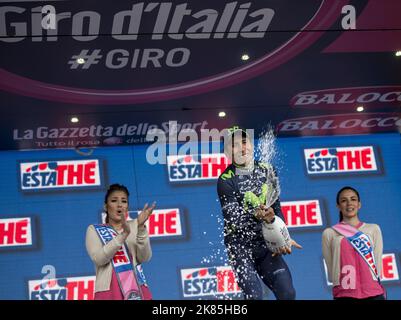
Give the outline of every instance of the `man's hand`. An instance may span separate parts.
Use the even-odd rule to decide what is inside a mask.
[[[275,213],[272,207],[267,208],[265,205],[260,205],[255,211],[255,217],[268,223],[271,223],[274,219]]]
[[[290,245],[289,246],[280,248],[278,252],[272,254],[273,257],[278,255],[282,255],[291,254],[292,252],[292,251],[291,247],[293,246],[298,249],[302,249],[302,246],[298,244],[295,240],[291,239],[290,241]]]

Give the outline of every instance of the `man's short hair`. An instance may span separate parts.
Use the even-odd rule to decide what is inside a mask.
[[[229,135],[232,140],[233,136],[238,134],[238,132],[241,132],[241,138],[244,139],[249,138],[249,136],[245,129],[241,128],[237,126],[235,126],[228,129],[228,131]]]
[[[252,139],[246,130],[238,126],[233,126],[231,127],[226,129],[226,133],[224,135],[224,150],[227,155],[228,151],[228,147],[234,148],[234,143],[235,137],[241,137],[241,139]]]

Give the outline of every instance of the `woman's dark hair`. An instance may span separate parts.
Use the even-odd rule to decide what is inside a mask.
[[[340,199],[340,195],[343,191],[347,190],[350,190],[354,192],[357,196],[359,203],[360,201],[360,196],[358,191],[354,188],[349,186],[346,186],[342,188],[338,191],[336,198],[336,202],[338,206],[339,204]],[[343,218],[341,211],[339,213],[339,220],[340,222],[344,219]]]
[[[112,192],[117,191],[121,191],[125,193],[126,193],[128,199],[129,195],[129,192],[126,186],[119,184],[113,184],[111,185],[110,185],[107,191],[105,196],[104,203],[107,204],[107,201]],[[106,223],[110,222],[109,221],[109,217],[107,211],[106,212]]]

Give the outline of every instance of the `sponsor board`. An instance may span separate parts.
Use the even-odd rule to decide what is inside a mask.
[[[95,276],[83,276],[79,277],[71,277],[51,279],[29,280],[28,283],[29,300],[93,300],[94,296],[95,280]]]
[[[320,228],[325,226],[325,220],[323,217],[322,210],[321,201],[317,199],[313,199],[311,200],[282,201],[281,202],[281,208],[287,227],[295,231],[300,230],[315,228]]]
[[[179,270],[180,284],[183,298],[187,299],[204,298],[218,298],[224,296],[233,296],[241,294],[241,291],[237,283],[233,270],[228,266],[213,266],[211,267],[187,268]]]
[[[185,237],[185,229],[183,213],[179,208],[172,208],[168,209],[155,209],[148,219],[145,224],[148,230],[149,236],[152,240],[163,239],[174,239],[181,238]],[[129,211],[126,215],[127,222],[128,221],[136,218],[139,212],[140,211]],[[105,223],[106,214],[102,211],[101,218],[102,223]]]
[[[36,239],[36,231],[35,216],[25,216],[21,217],[0,218],[0,250],[19,250],[25,248],[31,248],[37,246]]]
[[[340,114],[306,117],[287,119],[278,124],[276,128],[277,135],[282,137],[287,136],[318,136],[339,135],[362,134],[385,132],[401,132],[401,113],[350,113],[348,114]]]
[[[335,109],[342,108],[355,109],[356,106],[361,105],[368,107],[380,106],[380,108],[399,106],[401,101],[401,86],[376,86],[372,87],[362,87],[340,88],[329,89],[305,92],[299,93],[290,100],[290,104],[292,107],[305,108],[318,108]]]
[[[318,40],[336,21],[346,0],[331,1],[324,0],[313,2],[307,7],[296,2],[288,2],[285,6],[275,2],[247,1],[233,1],[228,3],[216,1],[188,2],[177,3],[171,2],[134,2],[120,1],[119,5],[104,2],[76,4],[62,1],[52,4],[54,9],[53,28],[43,29],[43,7],[30,3],[19,3],[14,6],[0,6],[0,13],[3,24],[0,40],[3,44],[6,55],[10,57],[6,69],[0,69],[0,88],[21,95],[65,103],[110,105],[115,104],[132,104],[173,99],[207,92],[234,85],[267,72],[294,58]],[[231,52],[242,51],[244,39],[264,44],[261,49],[254,52],[254,59],[246,64],[239,64],[237,59],[227,59],[227,47]],[[66,44],[79,43],[82,50],[74,52],[66,50],[57,53],[57,64],[49,64],[49,52],[48,47],[55,43],[61,47]],[[41,72],[36,74],[30,70],[20,73],[21,60],[33,52],[37,53],[34,57],[35,64]],[[213,68],[204,56],[208,54],[204,41],[213,46],[215,63]],[[83,84],[91,81],[92,87],[74,87],[77,83],[75,77],[78,72]],[[55,84],[52,75],[55,69],[60,74],[59,81]],[[126,82],[124,74],[128,76],[134,71],[137,76]],[[274,32],[278,26],[284,30],[299,30],[292,32]],[[16,49],[22,53],[14,60]],[[103,80],[106,76],[109,80],[106,88]],[[21,50],[33,46],[36,50]],[[167,76],[172,72],[176,75],[172,78]],[[107,33],[110,37],[99,37]],[[76,61],[83,58],[82,64]],[[304,32],[311,29],[315,32]],[[132,48],[133,40],[136,46]]]
[[[349,147],[334,147],[308,148],[303,150],[306,172],[308,176],[326,176],[344,174],[363,174],[380,173],[379,160],[377,147],[373,146],[351,146]]]
[[[101,162],[99,159],[69,160],[56,159],[58,160],[38,161],[20,161],[18,164],[20,190],[24,192],[48,190],[96,188],[101,188],[103,184]]]
[[[207,127],[208,123],[207,121],[193,123],[189,122],[180,122],[172,120],[160,123],[154,122],[144,122],[103,125],[97,124],[68,127],[41,126],[37,127],[15,128],[12,130],[13,134],[13,141],[21,145],[34,145],[38,148],[49,148],[56,147],[61,148],[88,147],[100,145],[115,145],[139,143],[145,143],[151,141],[147,139],[147,134],[159,130],[164,133],[169,137],[170,132],[178,134],[187,130],[193,130],[199,132]]]
[[[227,157],[223,154],[219,154],[214,154],[183,155],[171,155],[167,157],[167,165],[169,181],[174,183],[202,181],[209,180],[216,180],[224,171],[230,163]]]

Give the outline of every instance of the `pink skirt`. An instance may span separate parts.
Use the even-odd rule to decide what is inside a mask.
[[[118,280],[114,268],[112,271],[112,278],[111,280],[110,289],[106,291],[96,292],[94,295],[94,300],[124,300],[124,298],[122,292],[118,283]],[[144,300],[152,300],[152,295],[148,287],[146,286],[141,286],[142,291]]]
[[[124,298],[118,283],[118,280],[114,268],[112,271],[112,277],[110,287],[111,288],[107,291],[95,292],[94,299],[95,300],[124,300]]]

